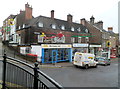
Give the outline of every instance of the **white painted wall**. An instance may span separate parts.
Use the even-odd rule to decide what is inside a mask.
[[[20,47],[20,53],[22,54],[26,54],[26,47]]]
[[[32,49],[31,48],[31,53],[34,54],[38,55],[37,61],[41,62],[39,61],[41,61],[42,51],[42,47],[39,45],[31,45]]]

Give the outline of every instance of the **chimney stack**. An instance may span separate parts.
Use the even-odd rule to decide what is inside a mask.
[[[54,19],[54,10],[51,10],[51,19]]]
[[[108,27],[108,31],[110,32],[113,32],[113,27]]]
[[[69,14],[67,16],[67,21],[70,23],[72,23],[72,16],[73,15]]]
[[[103,29],[103,21],[100,21],[96,23],[99,28],[102,29]]]
[[[91,15],[90,22],[91,24],[95,24],[94,23],[95,18],[92,16]]]
[[[84,18],[80,19],[80,21],[82,23],[79,23],[85,26],[85,18]]]
[[[25,3],[25,19],[27,20],[32,19],[32,5],[30,8],[30,4],[29,6],[28,1],[26,5]]]

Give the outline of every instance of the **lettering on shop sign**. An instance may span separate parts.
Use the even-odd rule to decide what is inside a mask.
[[[62,47],[59,45],[51,45],[48,47]]]
[[[57,44],[58,45],[52,44],[42,44],[41,46],[44,48],[71,48],[73,46],[69,45],[65,45]]]

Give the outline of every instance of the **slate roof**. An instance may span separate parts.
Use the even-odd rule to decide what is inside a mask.
[[[61,26],[64,25],[65,27],[65,31],[71,31],[71,27],[74,27],[74,30],[76,30],[71,32],[78,32],[77,29],[80,28],[81,29],[80,33],[87,33],[85,31],[87,28],[81,24],[75,23],[74,22],[70,23],[67,21],[62,20],[58,19],[54,19],[56,18],[52,19],[49,17],[42,16],[38,16],[38,17],[31,19],[27,24],[28,26],[32,26],[35,27],[33,26],[37,27],[37,23],[40,22],[42,22],[44,26],[43,28],[51,29],[51,25],[54,24],[56,25],[56,29],[60,29],[61,31]],[[89,30],[88,28],[88,32],[89,34]]]

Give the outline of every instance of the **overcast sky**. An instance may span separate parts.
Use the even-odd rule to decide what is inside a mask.
[[[36,17],[40,15],[41,15],[45,16],[50,17],[50,11],[53,10],[55,11],[55,18],[65,20],[67,19],[67,15],[69,14],[73,15],[73,21],[79,23],[80,23],[80,19],[84,18],[89,21],[91,16],[93,15],[95,18],[95,22],[102,20],[104,25],[103,26],[103,27],[106,31],[108,26],[109,27],[112,26],[115,33],[118,33],[118,1],[120,0],[2,0],[0,4],[0,9],[1,13],[0,14],[0,26],[2,26],[3,22],[3,20],[7,18],[10,14],[15,14],[13,15],[19,14],[20,9],[23,10],[25,10],[25,4],[28,2],[31,6],[32,4],[33,10],[33,16]]]

